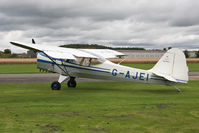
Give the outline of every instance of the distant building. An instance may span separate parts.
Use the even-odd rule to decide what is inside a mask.
[[[26,53],[19,53],[21,54],[16,54],[18,58],[27,58],[28,57]]]
[[[189,57],[190,58],[195,58],[196,56],[196,51],[188,51]]]
[[[166,51],[160,50],[116,50],[120,52],[121,52],[126,55],[127,55],[126,58],[161,58]],[[189,55],[189,58],[194,58],[196,57],[196,53],[195,52],[197,51],[188,51]]]

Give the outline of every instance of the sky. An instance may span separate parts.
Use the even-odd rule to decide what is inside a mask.
[[[162,49],[166,47],[174,47],[184,49],[199,49],[199,0],[0,0],[0,49],[1,51],[7,48],[11,49],[14,52],[23,52],[24,50],[11,45],[9,41],[17,41],[30,43],[33,37],[38,45],[46,44],[59,46],[59,45],[76,43],[97,44],[116,47],[141,47],[155,49]]]

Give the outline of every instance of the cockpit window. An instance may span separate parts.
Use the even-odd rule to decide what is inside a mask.
[[[75,64],[79,64],[78,61],[71,59],[66,59],[65,61],[69,63]]]
[[[91,66],[103,63],[100,61],[100,60],[92,58],[78,58],[77,61],[78,61],[80,65],[87,66]]]
[[[91,65],[95,65],[103,63],[98,59],[92,59],[91,61]]]

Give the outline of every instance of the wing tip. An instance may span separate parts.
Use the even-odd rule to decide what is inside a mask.
[[[11,44],[15,45],[19,44],[18,45],[21,43],[14,41],[10,41]]]
[[[16,43],[12,41],[9,43],[14,44]]]

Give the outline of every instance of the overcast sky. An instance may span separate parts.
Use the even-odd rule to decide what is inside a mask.
[[[40,44],[61,45],[71,43],[87,43],[91,44],[95,43],[110,46],[127,46],[153,48],[162,48],[170,46],[175,47],[189,49],[199,48],[199,0],[0,0],[0,50],[8,48],[15,52],[20,52],[23,50],[9,44],[10,41],[31,42],[31,38],[35,38],[35,41]]]

